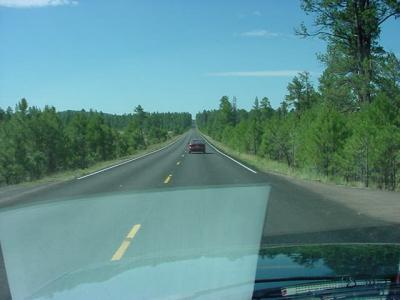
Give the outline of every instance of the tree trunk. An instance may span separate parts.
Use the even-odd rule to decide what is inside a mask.
[[[370,0],[356,0],[353,2],[354,16],[354,34],[357,36],[356,41],[356,51],[355,55],[357,62],[357,68],[356,73],[361,79],[361,86],[357,87],[357,91],[358,97],[360,103],[371,103],[371,92],[370,85],[372,80],[371,49],[371,43],[372,39],[371,32],[367,32],[365,26],[366,28],[365,20],[364,20],[366,11],[370,8]]]
[[[369,148],[367,145],[366,152],[366,177],[365,186],[368,187],[369,187],[369,154],[368,152]]]

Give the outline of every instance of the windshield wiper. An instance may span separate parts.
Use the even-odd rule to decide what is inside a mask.
[[[339,276],[335,275],[336,276],[307,276],[287,277],[276,278],[260,279],[256,279],[255,282],[256,284],[265,283],[281,282],[300,281],[312,281],[333,280],[344,280],[349,278],[351,277],[347,275],[343,276]],[[362,279],[363,278],[370,278],[370,276],[361,276]],[[356,277],[359,278],[361,278],[360,277]]]
[[[373,279],[369,276],[359,276],[355,279],[350,276],[302,276],[286,278],[260,279],[255,280],[256,284],[283,282],[306,281],[306,283],[299,284],[291,286],[289,285],[283,285],[280,287],[255,289],[252,299],[277,299],[281,298],[288,299],[294,299],[315,298],[326,299],[327,296],[330,299],[345,299],[351,297],[383,296],[387,299],[400,299],[400,283],[394,280],[397,274],[393,276],[386,276],[383,278],[375,278]]]

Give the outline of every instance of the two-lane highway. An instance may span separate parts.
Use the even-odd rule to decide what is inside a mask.
[[[327,242],[389,242],[396,238],[400,238],[397,225],[368,217],[332,201],[307,189],[276,176],[254,171],[224,155],[211,145],[207,144],[206,154],[187,154],[187,145],[191,139],[202,138],[198,130],[192,129],[177,141],[161,150],[141,158],[113,168],[98,172],[42,190],[17,197],[17,203],[32,203],[43,200],[58,201],[62,199],[79,198],[100,195],[112,195],[116,193],[154,189],[183,188],[205,186],[268,184],[271,188],[271,195],[264,233],[264,242],[274,243],[287,242],[297,243],[322,241]],[[391,234],[381,235],[382,230],[391,232]]]
[[[187,145],[192,138],[200,138],[199,134],[194,128],[173,144],[161,150],[144,157],[102,172],[95,172],[74,180],[63,183],[44,190],[19,197],[18,202],[33,202],[39,200],[51,200],[64,198],[79,197],[96,194],[106,194],[118,192],[144,190],[149,189],[171,187],[231,184],[248,184],[265,182],[265,179],[235,163],[217,152],[212,146],[208,145],[206,154],[187,154]]]

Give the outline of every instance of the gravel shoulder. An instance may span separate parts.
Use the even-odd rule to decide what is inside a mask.
[[[336,202],[356,211],[361,215],[366,215],[383,221],[400,224],[400,193],[398,192],[383,191],[360,188],[355,188],[343,186],[337,186],[315,182],[306,181],[288,177],[289,176],[281,176],[293,183],[302,186],[315,193],[319,194],[322,198]]]

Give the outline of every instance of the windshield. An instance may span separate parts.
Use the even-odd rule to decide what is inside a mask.
[[[398,0],[351,0],[157,1],[18,0],[0,0],[0,299],[259,299],[280,297],[330,299],[380,296],[396,300],[400,279],[400,70],[400,4]]]

